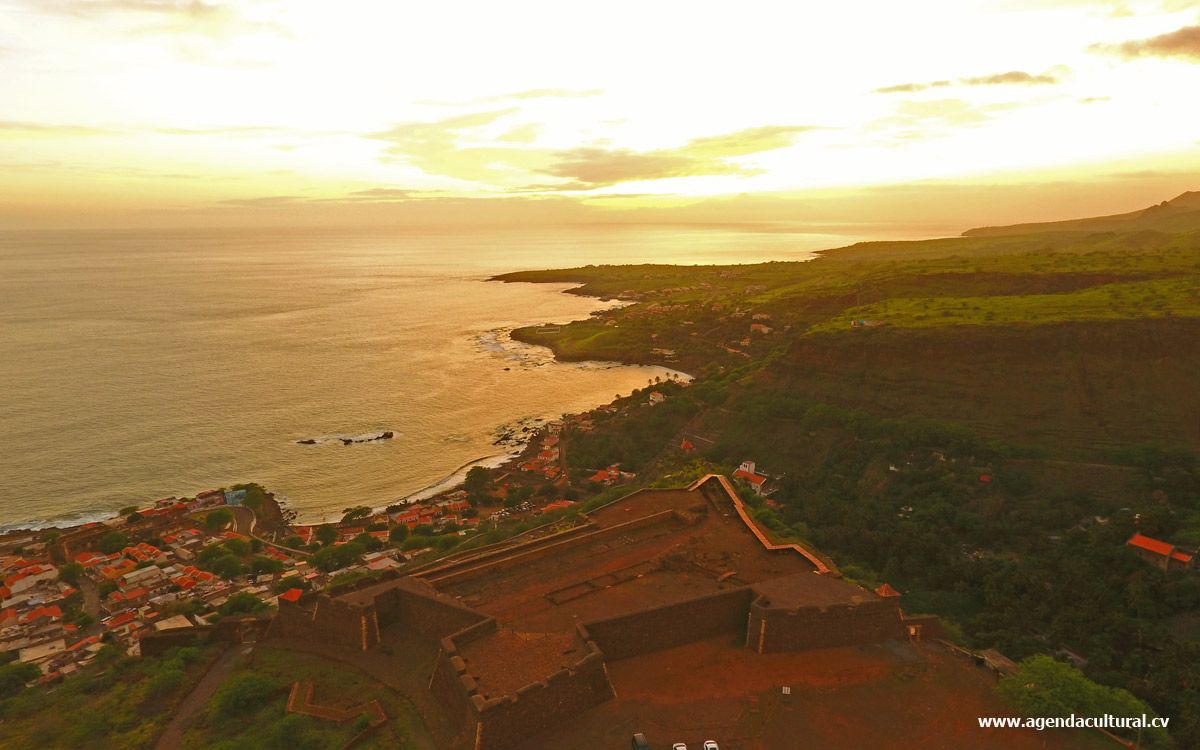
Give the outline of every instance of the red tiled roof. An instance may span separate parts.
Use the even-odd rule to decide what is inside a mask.
[[[108,619],[104,624],[109,630],[117,628],[134,620],[135,616],[135,613],[131,611],[125,611]]]
[[[1174,551],[1174,546],[1168,543],[1137,533],[1136,533],[1127,541],[1127,545],[1137,547],[1165,557],[1171,556]]]
[[[21,618],[21,622],[26,623],[32,622],[43,617],[49,617],[53,619],[62,619],[62,610],[57,605],[54,605],[37,608],[27,613]]]
[[[291,602],[297,602],[303,593],[303,590],[299,588],[293,588],[279,595],[279,599],[285,600]]]
[[[92,635],[94,636],[89,636],[70,646],[65,649],[68,653],[83,648],[85,648],[89,645],[97,643],[100,641],[100,636]]]
[[[743,478],[755,486],[762,485],[767,480],[767,476],[741,470],[741,468],[733,473],[735,477]]]
[[[885,582],[874,590],[876,594],[881,597],[897,597],[902,594],[889,584]]]
[[[1185,563],[1190,563],[1194,557],[1192,555],[1178,551],[1174,551],[1171,555],[1172,559]]]

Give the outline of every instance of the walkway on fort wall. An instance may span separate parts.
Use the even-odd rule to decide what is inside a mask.
[[[710,481],[717,481],[728,496],[739,516],[748,528],[765,548],[770,551],[785,551],[790,550],[798,553],[807,559],[814,567],[816,573],[821,574],[837,573],[838,571],[813,551],[797,543],[783,544],[775,544],[768,539],[748,513],[743,502],[729,479],[723,475],[717,474],[707,474],[695,482],[687,488],[689,492],[698,490]]]

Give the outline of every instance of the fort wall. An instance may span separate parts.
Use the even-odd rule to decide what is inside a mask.
[[[279,600],[279,609],[273,621],[269,634],[276,637],[320,640],[356,650],[366,650],[378,644],[378,621],[373,604],[352,603],[322,594],[307,594],[295,603]]]
[[[646,609],[620,616],[588,623],[584,626],[591,639],[609,660],[623,659],[692,642],[725,633],[741,633],[747,621],[747,611],[755,595],[748,586],[734,589],[677,603]]]
[[[766,606],[761,598],[751,604],[747,627],[747,646],[761,653],[808,650],[874,643],[892,639],[907,638],[907,633],[902,621],[897,601],[891,598],[868,601],[857,604],[833,605],[826,607],[803,607],[792,610]]]
[[[476,750],[500,750],[521,746],[524,740],[613,697],[614,693],[604,665],[604,656],[593,642],[585,639],[586,654],[574,663],[542,679],[521,687],[507,695],[486,699],[480,694],[474,677],[469,674],[466,664],[458,653],[459,646],[496,631],[496,622],[489,618],[442,640],[442,647],[430,683],[430,690],[451,716],[475,724]]]
[[[675,510],[665,510],[621,524],[596,530],[554,543],[522,551],[516,548],[504,552],[496,559],[449,572],[427,571],[422,575],[438,586],[453,585],[522,565],[549,556],[560,554],[574,546],[590,544],[614,536],[619,536],[632,531],[675,521],[677,517]]]

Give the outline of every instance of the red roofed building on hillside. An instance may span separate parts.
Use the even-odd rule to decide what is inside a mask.
[[[1193,555],[1182,551],[1173,545],[1141,534],[1136,532],[1126,543],[1141,558],[1165,571],[1194,569],[1195,559]]]
[[[756,493],[760,495],[765,495],[769,491],[766,486],[771,477],[756,470],[755,462],[751,460],[743,461],[743,462],[733,474],[734,477],[742,479],[749,483]]]
[[[884,598],[901,596],[901,593],[889,584],[885,582],[875,589],[874,593],[879,596]]]
[[[680,444],[680,449],[685,452],[691,452],[695,450],[695,446],[691,441],[684,437]]]
[[[304,592],[299,588],[292,588],[279,595],[279,599],[294,603],[298,601]]]

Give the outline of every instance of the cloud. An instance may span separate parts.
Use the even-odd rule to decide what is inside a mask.
[[[1032,74],[1022,71],[1011,71],[979,77],[973,77],[960,79],[961,84],[973,86],[984,85],[1000,85],[1011,84],[1030,85],[1053,84],[1058,82],[1057,77],[1047,74]]]
[[[31,122],[25,121],[0,121],[0,139],[7,137],[18,138],[43,137],[65,137],[117,135],[120,131],[108,128],[100,127],[65,124]]]
[[[603,93],[601,89],[588,89],[584,90],[578,89],[552,88],[536,88],[491,98],[498,101],[512,99],[563,98],[582,98],[598,96]]]
[[[925,90],[930,88],[951,86],[951,82],[947,80],[940,80],[927,83],[903,83],[875,89],[873,93],[910,93]]]
[[[1182,58],[1200,61],[1200,24],[1181,28],[1171,32],[1144,39],[1127,41],[1119,44],[1096,44],[1091,47],[1091,51],[1117,55],[1126,59],[1144,57]]]
[[[508,128],[498,135],[489,134],[504,118],[518,111],[515,107],[464,114],[428,122],[401,123],[385,131],[369,133],[365,137],[386,142],[384,153],[388,160],[404,161],[430,174],[489,184],[510,191],[525,192],[563,190],[585,190],[629,181],[700,175],[751,174],[755,171],[737,163],[734,158],[790,146],[798,135],[815,127],[798,125],[764,126],[694,139],[679,147],[643,151],[605,147],[595,143],[566,150],[554,150],[530,146],[536,135],[536,126],[527,123]],[[530,179],[537,175],[546,175],[560,179],[560,183],[544,184]]]
[[[535,141],[540,131],[540,127],[536,124],[532,123],[528,123],[515,126],[499,136],[496,140],[515,143],[531,143]]]
[[[634,181],[705,175],[753,174],[758,172],[731,161],[736,157],[783,148],[791,145],[799,134],[814,129],[814,126],[762,126],[720,135],[694,139],[677,149],[662,149],[640,152],[627,149],[579,148],[556,153],[556,162],[542,171],[549,175],[571,180],[572,189],[587,189]]]
[[[456,106],[511,102],[515,101],[541,99],[569,99],[595,97],[603,94],[603,89],[536,88],[494,95],[481,96],[463,100],[422,100],[417,103],[435,106]]]
[[[46,0],[42,2],[30,3],[35,10],[86,19],[97,19],[105,17],[128,17],[152,22],[137,29],[140,34],[146,32],[204,36],[215,38],[237,33],[267,32],[286,36],[287,32],[275,22],[250,20],[232,3],[223,3],[200,0]]]
[[[219,205],[232,207],[251,208],[278,207],[304,202],[308,199],[301,196],[287,195],[276,195],[251,198],[228,199],[219,201]]]
[[[385,160],[406,162],[429,174],[475,182],[507,184],[548,161],[548,153],[537,149],[514,146],[496,146],[485,131],[490,126],[519,110],[514,107],[458,115],[433,121],[401,123],[387,130],[364,134],[368,138],[385,142]]]
[[[1058,83],[1059,78],[1048,73],[1034,74],[1023,71],[1015,70],[1006,72],[974,77],[966,77],[958,79],[958,84],[965,86],[1011,85],[1038,85]],[[889,94],[894,93],[913,93],[935,88],[942,88],[952,86],[953,82],[949,80],[938,80],[929,82],[914,82],[897,84],[875,89],[873,93]]]

